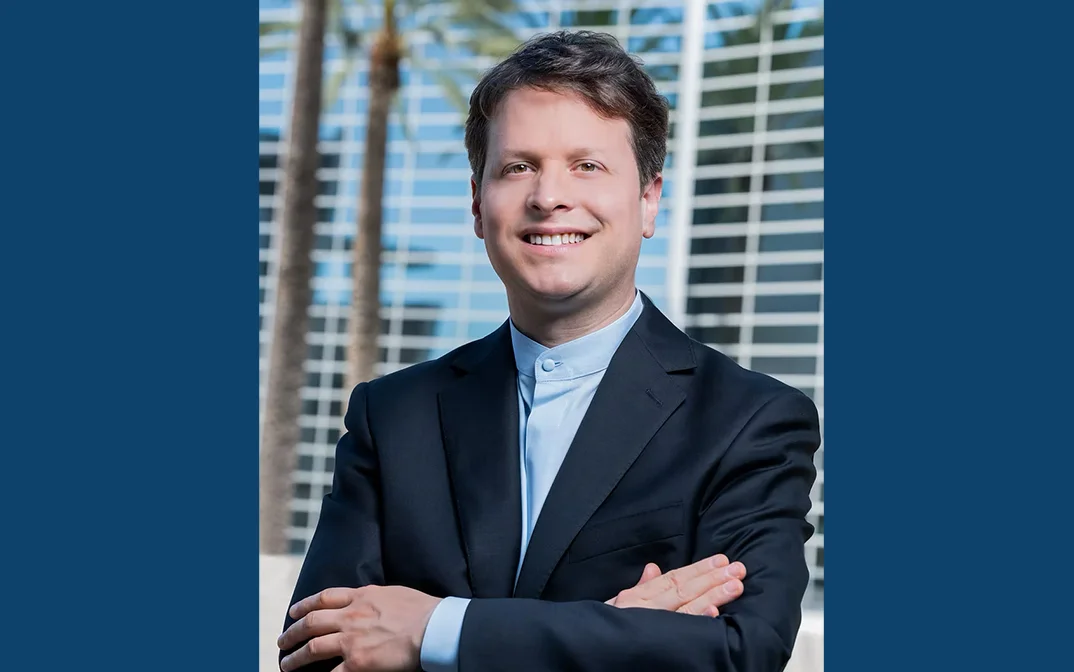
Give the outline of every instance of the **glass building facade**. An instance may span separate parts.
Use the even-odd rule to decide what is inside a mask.
[[[774,376],[813,397],[823,418],[823,144],[823,24],[820,4],[802,1],[774,14],[772,25],[757,25],[750,3],[692,0],[565,0],[523,3],[512,23],[521,37],[561,28],[588,28],[611,33],[642,60],[673,108],[662,204],[655,237],[644,242],[636,282],[670,318],[691,335],[737,360],[741,365]],[[468,163],[462,141],[463,114],[444,97],[440,75],[404,62],[398,108],[392,112],[385,188],[380,375],[441,355],[496,328],[508,315],[504,291],[471,227]],[[290,536],[292,552],[303,553],[313,533],[322,497],[331,486],[335,442],[341,433],[351,265],[367,103],[365,63],[360,59],[322,118],[320,188],[314,256],[315,276],[298,452],[295,468]],[[259,68],[259,268],[261,397],[263,402],[274,306],[281,176],[293,67],[290,32],[265,37]],[[445,49],[427,33],[408,33],[410,49],[460,82],[466,95],[490,61]],[[823,446],[810,518],[818,531],[806,549],[813,581],[807,601],[819,604],[823,595]],[[262,24],[296,21],[299,14],[287,0],[260,0]],[[352,25],[375,30],[380,17],[376,4],[348,9]],[[333,36],[326,45],[326,80],[343,66],[343,49]],[[427,3],[418,19],[437,21],[437,3]]]

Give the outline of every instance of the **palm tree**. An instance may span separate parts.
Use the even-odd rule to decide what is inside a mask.
[[[348,363],[345,390],[350,390],[358,383],[372,378],[378,352],[377,338],[380,330],[380,267],[382,236],[382,200],[388,136],[388,120],[391,104],[400,84],[399,62],[402,58],[404,45],[397,29],[394,0],[385,0],[383,26],[376,34],[370,50],[369,101],[358,209],[357,233],[354,250],[352,314],[348,347]]]
[[[392,102],[400,88],[400,61],[409,56],[414,69],[428,71],[441,85],[446,97],[464,115],[468,106],[456,79],[452,79],[441,65],[427,67],[414,51],[408,54],[406,41],[399,27],[397,8],[400,4],[415,14],[419,4],[440,9],[445,18],[435,18],[414,26],[411,30],[428,32],[440,44],[473,54],[502,58],[516,48],[520,41],[504,20],[505,15],[516,11],[514,0],[455,0],[444,2],[427,2],[384,0],[382,24],[372,40],[369,57],[369,103],[361,182],[359,191],[357,235],[354,247],[352,314],[349,324],[348,362],[345,389],[349,390],[359,383],[373,378],[379,351],[377,341],[380,330],[380,275],[382,244],[382,202],[388,133],[388,119]],[[444,24],[465,31],[465,36],[457,38],[444,29]]]
[[[265,554],[284,554],[288,552],[286,535],[291,497],[291,473],[294,462],[294,451],[299,439],[300,392],[303,384],[309,307],[311,299],[312,252],[316,217],[314,201],[317,190],[316,170],[319,162],[317,143],[322,99],[322,73],[325,21],[325,0],[302,0],[302,16],[298,32],[296,72],[284,175],[279,272],[264,414],[260,460],[259,550]]]
[[[260,37],[285,35],[298,28],[297,58],[287,164],[284,177],[279,279],[266,396],[260,466],[260,552],[267,554],[288,553],[286,534],[300,416],[313,267],[311,256],[316,218],[318,126],[322,109],[334,104],[342,83],[353,70],[363,41],[360,33],[348,26],[342,0],[303,0],[301,23],[268,23],[260,25]],[[417,15],[419,6],[441,6],[438,16],[408,30],[427,32],[442,45],[482,56],[502,57],[520,43],[503,20],[503,15],[514,10],[514,0],[458,0],[438,3],[383,0],[383,24],[372,38],[370,52],[369,107],[355,249],[354,292],[346,389],[372,377],[378,351],[376,341],[379,330],[379,274],[381,250],[382,199],[390,107],[400,84],[400,61],[410,57],[413,68],[426,70],[442,85],[446,98],[465,114],[467,104],[457,79],[471,74],[464,68],[427,67],[416,53],[408,53],[396,16],[404,9]],[[337,35],[345,50],[344,67],[323,84],[325,30]],[[262,56],[287,47],[261,45]]]

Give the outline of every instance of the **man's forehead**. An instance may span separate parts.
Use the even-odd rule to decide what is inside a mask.
[[[630,136],[629,124],[623,119],[603,117],[579,94],[572,92],[551,92],[524,89],[510,92],[492,116],[488,128],[489,150],[499,153],[529,152],[543,149],[552,137],[559,143],[570,145],[573,151],[613,151],[625,141],[629,144]],[[571,116],[549,116],[552,111],[546,107],[568,102],[574,109],[562,109]]]
[[[538,89],[530,87],[525,87],[508,92],[492,115],[490,122],[494,124],[502,123],[510,117],[543,114],[553,107],[576,116],[592,117],[596,120],[614,122],[624,120],[606,118],[582,93],[569,89]]]

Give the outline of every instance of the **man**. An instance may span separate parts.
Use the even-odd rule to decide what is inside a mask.
[[[800,392],[751,371],[681,333],[633,285],[642,239],[652,236],[661,193],[668,107],[646,75],[609,35],[558,33],[536,38],[486,74],[471,98],[465,138],[471,163],[474,226],[509,296],[510,320],[489,336],[430,361],[356,387],[350,398],[331,494],[326,496],[279,644],[282,669],[409,670],[779,670],[787,663],[800,622],[800,605],[808,579],[803,546],[813,530],[805,518],[815,474],[812,459],[820,440],[815,406]]]

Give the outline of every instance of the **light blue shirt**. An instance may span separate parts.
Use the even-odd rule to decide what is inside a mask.
[[[644,305],[638,292],[628,311],[616,321],[597,331],[554,348],[548,349],[519,332],[511,322],[510,329],[517,371],[518,388],[522,534],[519,564],[516,570],[516,581],[536,522],[555,477],[613,355],[642,312]],[[459,643],[464,616],[470,599],[447,597],[434,610],[425,631],[420,653],[421,667],[426,672],[457,672]]]

